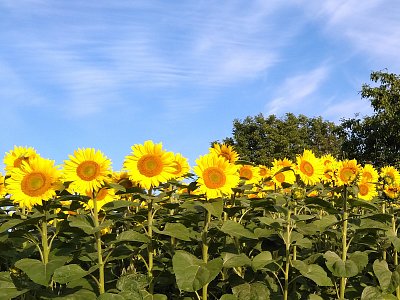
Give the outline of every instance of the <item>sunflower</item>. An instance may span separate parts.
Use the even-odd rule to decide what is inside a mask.
[[[6,193],[5,185],[4,184],[5,178],[0,172],[0,197],[3,197]]]
[[[239,165],[239,177],[243,179],[244,179],[246,184],[257,184],[261,181],[262,177],[260,176],[260,172],[259,168],[251,165]]]
[[[93,191],[87,191],[86,194],[90,198],[87,204],[83,206],[86,208],[84,209],[93,209],[94,207],[94,196],[97,202],[97,209],[99,210],[107,203],[111,202],[115,200],[115,193],[114,189],[108,189],[103,187],[99,190],[93,195]]]
[[[201,194],[205,194],[208,199],[216,198],[224,196],[228,196],[233,193],[232,189],[238,185],[240,179],[237,172],[237,166],[233,164],[229,163],[229,161],[212,153],[210,153],[199,157],[196,161],[196,165],[194,169],[195,174],[199,177],[197,181],[199,187],[198,189]]]
[[[29,163],[31,159],[35,158],[35,157],[39,156],[35,150],[34,148],[30,147],[14,146],[14,149],[7,153],[6,154],[3,161],[5,166],[5,171],[10,171],[15,168],[21,168],[22,162],[25,161]]]
[[[158,186],[160,183],[165,182],[174,177],[174,173],[176,171],[174,159],[174,155],[172,152],[168,152],[162,149],[162,143],[155,144],[149,140],[144,142],[144,144],[135,144],[132,148],[132,153],[125,157],[124,166],[128,173],[131,180],[139,183],[143,187],[147,189]]]
[[[359,191],[358,194],[358,198],[368,201],[372,200],[372,199],[378,195],[375,184],[371,183],[367,181],[361,181],[358,183],[358,187]]]
[[[386,196],[392,199],[397,199],[399,197],[400,187],[400,186],[396,184],[397,185],[385,185],[383,190]]]
[[[214,143],[212,148],[209,149],[210,153],[213,153],[217,155],[217,156],[221,156],[228,160],[230,163],[234,163],[238,160],[239,156],[237,152],[234,150],[232,146],[224,144]]]
[[[99,190],[107,179],[111,172],[111,162],[101,151],[90,148],[86,148],[82,149],[74,150],[74,155],[69,155],[69,160],[64,161],[63,175],[66,182],[71,181],[69,188],[72,192],[77,192],[84,195],[88,192]]]
[[[337,185],[339,186],[351,184],[356,178],[360,171],[360,167],[355,159],[351,160],[346,160],[338,162],[336,175]]]
[[[10,172],[10,177],[6,179],[7,190],[11,195],[11,199],[21,207],[32,208],[35,204],[42,205],[42,200],[48,200],[56,195],[56,187],[61,175],[60,171],[54,166],[54,161],[39,157],[35,157],[29,161],[29,164],[24,160],[19,168],[13,168]]]
[[[374,183],[378,182],[379,175],[377,170],[370,164],[365,164],[360,173],[360,177],[359,181],[361,182],[365,182]]]
[[[174,164],[175,170],[173,173],[175,179],[180,180],[184,179],[185,175],[189,173],[190,169],[190,167],[187,158],[183,157],[180,153],[176,153],[174,156]]]
[[[330,154],[326,154],[321,157],[320,160],[324,167],[324,174],[321,179],[322,182],[327,183],[332,183],[335,179],[334,172],[337,167],[337,160]]]
[[[386,167],[382,167],[380,171],[380,177],[381,177],[384,184],[387,185],[395,185],[400,184],[400,176],[398,171],[395,167],[391,166],[384,166]]]
[[[297,163],[296,173],[299,175],[301,180],[307,185],[313,185],[319,182],[324,174],[324,169],[323,164],[321,164],[319,159],[315,157],[314,153],[310,150],[304,150],[302,155],[298,155],[296,159]]]
[[[271,172],[273,175],[272,179],[274,183],[275,183],[277,187],[281,187],[283,183],[292,184],[294,183],[296,179],[295,175],[293,171],[293,162],[291,161],[286,158],[278,160],[274,159],[273,165],[271,169]],[[290,168],[290,169],[282,171],[283,168]]]

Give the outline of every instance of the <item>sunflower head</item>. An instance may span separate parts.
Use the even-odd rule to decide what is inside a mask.
[[[0,172],[0,198],[4,196],[6,194],[5,183],[4,185],[5,179],[5,178]]]
[[[314,153],[310,150],[304,150],[303,154],[297,156],[297,161],[296,172],[300,177],[301,180],[307,185],[314,185],[320,181],[324,173],[324,167],[318,158],[315,157]]]
[[[376,185],[373,183],[366,181],[361,181],[358,183],[358,187],[359,191],[357,197],[358,195],[358,198],[368,201],[372,200],[372,199],[378,195],[378,193],[376,190]]]
[[[97,201],[97,209],[100,209],[99,210],[107,203],[114,201],[115,197],[115,193],[114,189],[108,189],[104,187],[93,193],[93,191],[87,191],[86,194],[90,198],[88,202],[85,206],[85,209],[93,209],[94,207],[94,201]]]
[[[391,166],[384,166],[386,167],[382,167],[380,172],[380,176],[382,180],[383,184],[388,185],[396,185],[400,184],[400,176],[398,171],[395,167]]]
[[[355,159],[351,160],[348,160],[340,161],[337,166],[336,175],[337,186],[347,185],[353,183],[357,177],[360,171],[360,167]]]
[[[74,155],[69,155],[69,160],[64,161],[63,175],[64,181],[70,181],[69,189],[74,192],[77,192],[84,195],[88,192],[99,190],[109,178],[111,175],[111,162],[101,151],[90,148],[85,148],[74,151]]]
[[[236,165],[230,163],[223,157],[218,156],[214,153],[210,153],[199,157],[196,161],[196,165],[194,169],[195,174],[199,177],[197,181],[199,186],[198,190],[200,194],[205,194],[208,199],[216,198],[230,195],[233,193],[232,188],[236,187],[239,182],[239,178]]]
[[[131,180],[139,183],[140,186],[146,189],[150,189],[152,187],[156,187],[161,183],[165,182],[174,177],[174,172],[176,172],[176,164],[174,161],[174,155],[172,152],[168,152],[162,149],[162,143],[156,144],[149,140],[144,142],[144,144],[135,144],[132,148],[132,153],[125,157],[124,166],[128,173]]]
[[[185,175],[189,173],[190,169],[190,167],[187,158],[183,157],[180,153],[176,153],[174,156],[174,166],[175,170],[173,173],[175,179],[180,180],[184,179]]]
[[[292,184],[295,182],[296,178],[293,170],[294,166],[292,161],[286,158],[282,159],[278,160],[274,159],[274,161],[272,165],[271,172],[273,175],[272,179],[278,188],[282,187],[282,183]]]
[[[24,161],[28,163],[34,158],[39,156],[35,150],[34,148],[30,147],[14,146],[14,149],[7,152],[5,156],[3,161],[5,166],[5,170],[8,172],[15,168],[21,168],[22,164]]]
[[[260,182],[262,178],[260,175],[260,171],[259,168],[251,165],[239,165],[239,177],[243,179],[243,181],[244,179],[246,184],[256,184]]]
[[[32,208],[35,204],[42,205],[42,200],[48,200],[55,196],[57,187],[60,179],[61,173],[54,165],[54,161],[35,156],[28,164],[25,160],[20,168],[15,168],[10,171],[10,177],[6,179],[7,191],[11,194],[11,198],[22,207]]]
[[[370,164],[365,164],[363,168],[361,169],[359,181],[361,182],[365,182],[374,183],[378,182],[379,175],[377,170]]]
[[[214,143],[212,148],[209,149],[210,153],[213,153],[219,156],[223,157],[231,163],[235,163],[239,158],[239,157],[238,153],[234,150],[232,146],[230,145],[215,143]]]
[[[400,193],[400,185],[385,185],[383,190],[386,196],[391,199],[397,199],[399,197]]]

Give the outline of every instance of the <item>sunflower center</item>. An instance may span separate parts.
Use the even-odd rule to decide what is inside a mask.
[[[340,173],[340,177],[342,181],[346,183],[352,181],[355,177],[355,171],[351,168],[343,168],[341,172]]]
[[[230,154],[227,152],[221,152],[220,155],[221,156],[225,158],[226,160],[230,161],[231,159]]]
[[[101,188],[103,189],[100,189],[96,195],[96,200],[100,201],[104,199],[107,195],[108,194],[108,190],[105,188]]]
[[[284,176],[283,172],[276,174],[275,177],[276,180],[281,183],[285,181],[285,174]]]
[[[302,161],[301,166],[300,164],[300,168],[301,172],[308,176],[312,176],[314,173],[314,168],[310,162],[306,161]]]
[[[368,194],[369,190],[368,186],[365,184],[363,184],[359,186],[359,191],[360,195],[364,196]]]
[[[253,173],[251,169],[247,168],[242,168],[240,171],[240,177],[244,178],[248,180],[251,180],[253,176]]]
[[[24,177],[21,182],[21,186],[22,192],[29,196],[34,197],[36,197],[44,194],[51,186],[51,184],[45,174],[44,174],[40,172],[33,172],[35,173],[30,173],[25,176]]]
[[[207,187],[207,188],[214,189],[222,187],[225,184],[226,180],[226,176],[224,172],[220,168],[214,167],[209,167],[203,171],[203,176],[204,182]]]
[[[263,177],[267,175],[267,170],[263,168],[260,168],[259,174],[261,174],[259,175]]]
[[[175,166],[174,165],[176,171],[172,173],[175,175],[180,174],[181,170],[182,172],[182,167],[180,163],[176,163]]]
[[[145,155],[140,158],[137,164],[138,169],[141,174],[147,177],[153,177],[158,175],[162,172],[163,168],[163,165],[162,161],[160,157],[152,154],[147,154],[149,155]]]
[[[83,180],[87,181],[91,181],[95,179],[99,176],[100,172],[100,167],[98,163],[93,161],[83,161],[77,168],[77,175]]]

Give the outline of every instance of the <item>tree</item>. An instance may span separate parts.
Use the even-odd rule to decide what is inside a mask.
[[[370,79],[379,86],[371,86],[368,84],[363,84],[361,92],[361,97],[370,101],[374,111],[374,115],[365,117],[361,119],[357,116],[354,118],[342,120],[340,132],[343,139],[342,150],[349,158],[356,158],[360,163],[372,162],[375,166],[380,167],[387,165],[400,166],[400,76],[395,74],[381,71],[371,73]]]
[[[279,118],[274,115],[270,115],[265,118],[262,113],[254,117],[248,116],[242,121],[238,119],[234,119],[233,126],[232,137],[226,138],[222,142],[232,145],[239,154],[242,159],[250,161],[257,164],[262,164],[269,165],[275,159],[287,158],[294,160],[297,154],[302,153],[304,149],[312,149],[316,155],[322,155],[328,153],[339,156],[341,148],[341,141],[337,132],[338,128],[333,122],[324,121],[321,117],[313,118],[309,118],[303,115],[296,116],[291,113],[287,113],[283,118]]]

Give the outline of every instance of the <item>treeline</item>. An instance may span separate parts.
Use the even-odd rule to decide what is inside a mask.
[[[305,149],[310,149],[319,156],[329,153],[340,159],[353,158],[362,163],[371,163],[378,167],[387,165],[400,166],[400,76],[386,71],[371,72],[370,80],[375,84],[363,84],[360,94],[362,98],[370,102],[374,112],[371,116],[359,117],[358,113],[352,118],[344,119],[338,124],[324,120],[320,117],[308,117],[304,115],[295,115],[289,112],[280,118],[274,115],[266,116],[262,114],[247,117],[243,120],[235,119],[233,123],[232,137],[223,138],[222,142],[233,146],[243,159],[259,164],[267,164],[273,160],[285,157],[289,159],[295,159],[295,154],[300,153]]]

